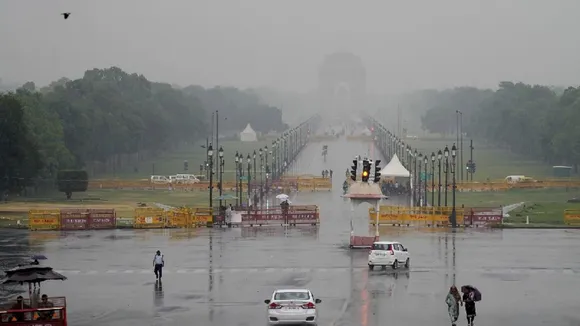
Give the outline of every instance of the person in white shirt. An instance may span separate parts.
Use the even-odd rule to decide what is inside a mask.
[[[159,250],[158,250],[155,255],[153,260],[154,272],[156,276],[156,279],[161,279],[162,277],[162,270],[164,266],[164,257]]]

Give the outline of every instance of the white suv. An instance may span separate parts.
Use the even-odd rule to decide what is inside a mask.
[[[409,268],[410,264],[410,255],[407,249],[401,244],[397,242],[384,241],[374,242],[368,257],[368,265],[371,270],[376,266],[380,266],[384,268],[391,265],[393,269],[397,269],[400,265],[404,264],[405,268]]]

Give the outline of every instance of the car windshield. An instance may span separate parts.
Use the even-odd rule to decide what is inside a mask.
[[[375,244],[377,243],[373,244],[373,250],[392,250],[392,245],[390,244]]]
[[[277,292],[274,296],[274,300],[306,300],[310,299],[310,296],[308,292]]]

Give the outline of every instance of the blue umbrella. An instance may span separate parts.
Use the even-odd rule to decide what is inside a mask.
[[[44,255],[40,255],[41,254],[37,255],[34,255],[30,258],[33,260],[47,260],[47,257]]]

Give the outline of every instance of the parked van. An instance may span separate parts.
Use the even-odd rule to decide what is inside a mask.
[[[503,180],[507,183],[512,183],[510,184],[517,183],[524,183],[537,182],[536,180],[530,177],[527,177],[523,175],[511,175],[513,176],[508,176]]]
[[[160,184],[166,184],[170,183],[170,179],[165,176],[157,175],[151,175],[150,179],[151,183]]]
[[[191,184],[200,182],[200,181],[195,175],[191,174],[178,174],[174,176],[170,176],[171,180],[172,183],[177,184]]]

